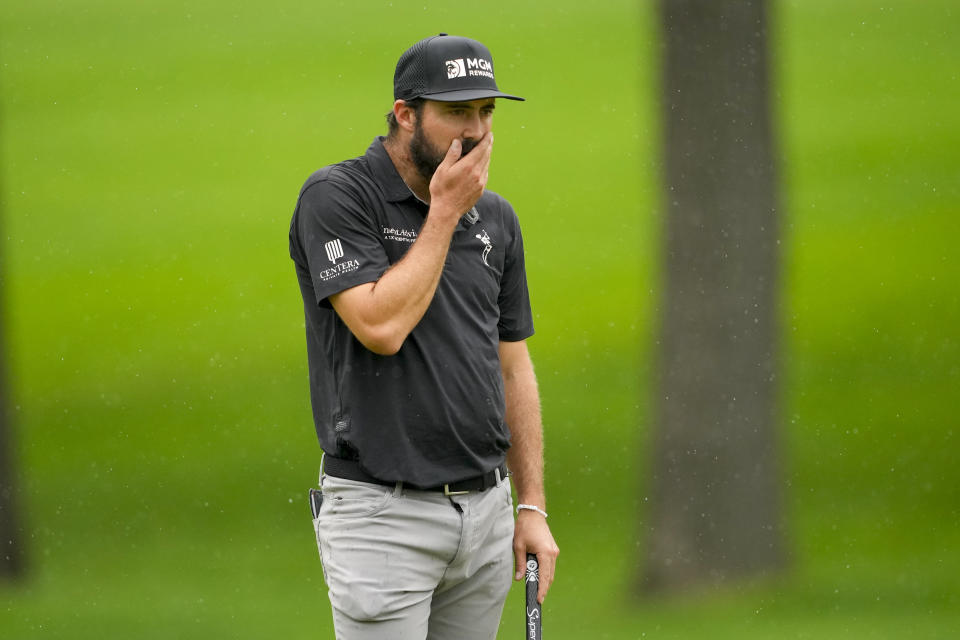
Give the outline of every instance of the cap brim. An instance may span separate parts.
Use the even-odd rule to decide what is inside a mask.
[[[502,98],[520,101],[525,101],[524,98],[489,89],[464,89],[460,90],[419,95],[418,97],[430,100],[445,102],[453,102],[468,101],[486,98]]]

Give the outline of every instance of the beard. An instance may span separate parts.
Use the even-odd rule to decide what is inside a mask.
[[[412,137],[409,144],[410,157],[419,174],[429,183],[435,172],[444,159],[447,151],[438,148],[428,139],[419,119],[417,119]],[[462,139],[462,148],[461,157],[467,154],[478,144],[480,140]]]

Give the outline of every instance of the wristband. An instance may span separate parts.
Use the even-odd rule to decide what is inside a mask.
[[[528,510],[535,511],[547,519],[548,515],[545,511],[534,505],[524,504],[518,504],[516,507],[517,515],[522,510]]]

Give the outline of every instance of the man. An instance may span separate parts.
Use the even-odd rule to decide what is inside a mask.
[[[527,552],[537,553],[541,568],[539,597],[542,601],[553,578],[558,549],[546,524],[540,410],[536,381],[525,341],[533,332],[519,222],[508,202],[485,187],[493,143],[492,118],[497,98],[522,99],[498,91],[489,49],[475,40],[443,34],[417,42],[401,56],[396,68],[388,137],[375,139],[364,156],[320,169],[303,185],[290,228],[290,248],[305,306],[311,396],[317,435],[325,454],[321,476],[322,502],[314,522],[338,638],[494,638],[514,567],[516,580],[522,576]],[[508,469],[519,501],[515,523]]]

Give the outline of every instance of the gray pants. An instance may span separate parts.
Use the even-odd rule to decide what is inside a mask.
[[[513,571],[512,544],[513,529],[512,502],[509,480],[485,491],[447,497],[441,492],[425,492],[401,487],[388,487],[326,476],[322,478],[323,504],[314,525],[329,594],[337,639],[491,640],[495,638]]]

